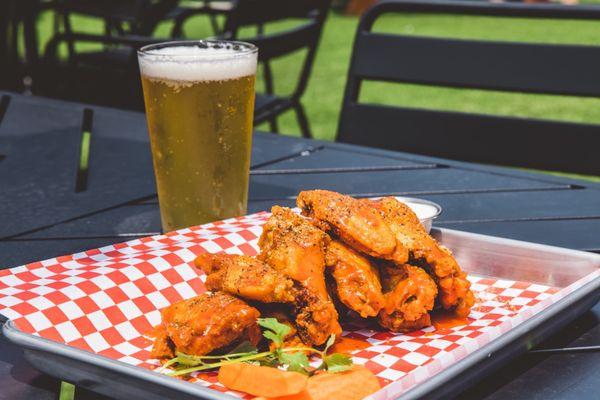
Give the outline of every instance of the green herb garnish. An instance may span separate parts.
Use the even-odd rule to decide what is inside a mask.
[[[258,325],[264,328],[263,335],[266,338],[272,341],[276,346],[281,347],[283,344],[286,336],[290,333],[291,329],[290,327],[286,325],[281,323],[275,318],[259,318],[257,321]]]
[[[352,364],[351,357],[337,352],[328,356],[327,352],[335,341],[335,334],[329,337],[323,351],[310,347],[283,347],[285,338],[291,331],[290,327],[281,323],[275,318],[260,318],[256,321],[263,329],[263,336],[274,344],[274,350],[259,352],[257,348],[248,342],[243,342],[228,353],[221,355],[197,356],[180,353],[163,365],[161,372],[170,367],[173,369],[165,373],[172,376],[180,376],[199,371],[215,369],[225,365],[242,362],[253,363],[265,366],[274,367],[285,366],[286,370],[311,375],[320,370],[325,370],[333,373],[348,370]],[[308,357],[306,353],[318,355],[322,361],[319,367],[311,370]]]

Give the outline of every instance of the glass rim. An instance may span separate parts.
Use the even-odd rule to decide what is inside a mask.
[[[224,60],[246,56],[258,53],[258,47],[251,43],[241,41],[223,40],[215,39],[213,40],[188,40],[172,41],[149,44],[142,47],[137,51],[139,57],[156,57],[169,59],[175,61],[180,60],[184,61],[189,60],[207,61]],[[174,54],[167,52],[161,52],[155,51],[171,47],[195,47],[204,49],[215,48],[210,45],[231,45],[235,51],[226,53],[221,56],[217,56],[213,53],[210,55],[204,55],[199,52],[192,54],[184,54],[180,53]]]

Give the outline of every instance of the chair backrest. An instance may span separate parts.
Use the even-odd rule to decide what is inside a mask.
[[[331,0],[296,0],[292,1],[278,0],[236,0],[232,9],[228,14],[223,31],[223,36],[227,38],[234,38],[253,43],[259,47],[259,61],[267,62],[273,59],[287,55],[303,49],[307,50],[301,69],[299,81],[291,97],[300,98],[306,87],[324,24],[329,8]],[[262,28],[265,24],[289,19],[301,19],[301,22],[289,29],[281,30],[274,33],[263,33]],[[259,26],[259,32],[256,36],[239,38],[239,29],[248,26]],[[271,80],[267,76],[267,81]]]
[[[371,8],[361,19],[356,35],[338,129],[337,139],[341,141],[461,160],[592,174],[600,174],[600,125],[571,123],[402,107],[392,107],[358,102],[361,84],[365,80],[526,93],[537,93],[600,98],[600,47],[584,45],[558,45],[441,38],[377,33],[373,31],[373,25],[381,16],[392,13],[464,15],[542,19],[600,20],[600,8],[591,6],[574,6],[470,2],[416,1],[384,1]]]

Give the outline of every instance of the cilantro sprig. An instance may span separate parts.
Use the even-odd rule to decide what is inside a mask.
[[[248,342],[243,342],[227,354],[219,355],[195,356],[178,352],[175,357],[165,363],[160,372],[164,372],[169,366],[173,369],[164,373],[173,376],[181,376],[200,371],[213,369],[230,364],[244,362],[273,367],[283,367],[289,371],[299,372],[307,375],[311,375],[318,371],[327,371],[335,373],[347,370],[352,367],[352,359],[347,355],[339,353],[326,354],[335,341],[335,335],[330,335],[322,351],[311,347],[284,347],[285,338],[291,331],[290,327],[281,323],[275,318],[260,318],[256,321],[263,329],[263,336],[274,344],[272,350],[259,352],[257,348]],[[315,355],[321,358],[321,364],[316,368],[311,368],[308,354]]]

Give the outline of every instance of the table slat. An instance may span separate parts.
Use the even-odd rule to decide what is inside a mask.
[[[406,159],[392,153],[385,155],[375,153],[366,148],[350,150],[348,149],[340,149],[326,145],[324,146],[315,147],[314,151],[302,153],[295,157],[261,167],[253,173],[280,171],[286,171],[290,172],[306,170],[325,170],[330,169],[337,170],[360,169],[389,169],[434,168],[437,164],[418,162]]]
[[[456,168],[437,168],[433,169],[400,170],[392,171],[332,173],[298,174],[286,174],[262,176],[251,176],[250,200],[263,200],[289,198],[294,197],[299,191],[318,188],[332,190],[355,195],[370,195],[374,196],[383,194],[412,195],[498,191],[509,191],[551,189],[569,189],[570,185],[491,174],[483,172],[461,170]]]
[[[600,252],[597,234],[600,230],[600,218],[592,219],[574,219],[539,221],[521,221],[487,222],[446,223],[440,222],[436,224],[441,227],[507,238],[551,245],[587,251]]]
[[[480,221],[535,219],[577,218],[594,217],[600,217],[600,190],[541,190],[539,191],[528,191],[450,194],[436,195],[424,195],[419,197],[439,203],[443,208],[443,213],[437,221],[441,222]]]

